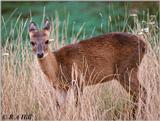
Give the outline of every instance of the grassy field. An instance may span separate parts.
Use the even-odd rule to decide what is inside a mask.
[[[2,35],[2,44],[4,44],[7,38],[15,38],[19,35],[17,31],[22,27],[20,20],[28,22],[25,24],[28,24],[31,20],[36,22],[41,28],[44,16],[54,20],[53,23],[56,23],[59,29],[59,35],[58,37],[60,42],[63,38],[64,39],[62,34],[64,30],[63,29],[65,25],[67,40],[70,43],[74,37],[75,34],[79,31],[81,26],[83,25],[82,33],[80,31],[78,38],[81,39],[83,38],[84,32],[87,37],[94,36],[108,32],[117,31],[129,31],[126,29],[126,22],[129,22],[130,26],[134,26],[133,19],[128,16],[132,11],[138,15],[141,22],[151,15],[155,15],[158,22],[159,20],[159,14],[158,9],[159,7],[157,2],[137,2],[139,3],[133,2],[70,2],[72,1],[64,2],[58,2],[54,1],[50,2],[46,1],[47,2],[31,2],[2,2],[2,26],[1,28],[3,32]],[[28,34],[26,30],[28,28],[24,28],[25,30],[22,35],[24,40]],[[14,28],[15,31],[14,34],[10,35],[10,31]],[[58,23],[57,24],[55,18],[57,18]],[[19,22],[16,21],[19,20]],[[145,27],[145,22],[144,25]]]
[[[27,21],[20,20],[17,16],[17,22],[19,25],[19,29],[13,27],[6,31],[6,35],[10,35],[10,38],[6,38],[2,48],[1,47],[2,53],[2,72],[2,115],[7,117],[11,114],[14,114],[14,119],[18,119],[17,115],[28,114],[33,114],[32,120],[54,120],[58,119],[71,120],[108,120],[123,119],[128,120],[130,115],[131,110],[133,106],[133,103],[126,91],[121,87],[119,83],[114,80],[107,83],[88,87],[85,88],[84,93],[80,100],[82,104],[81,107],[82,111],[78,113],[78,109],[74,107],[73,102],[73,92],[74,91],[70,90],[68,98],[67,108],[66,115],[56,110],[55,105],[55,96],[53,89],[44,76],[40,69],[36,59],[32,53],[29,43],[28,35],[22,36],[26,31]],[[142,116],[140,110],[142,103],[143,102],[139,102],[139,108],[135,117],[140,120],[142,117],[149,120],[160,120],[160,45],[159,40],[160,34],[160,29],[157,24],[153,24],[153,22],[157,23],[157,21],[150,20],[155,16],[150,17],[141,23],[136,15],[133,15],[130,16],[133,21],[134,26],[132,27],[129,23],[129,21],[125,20],[127,23],[123,25],[125,29],[134,34],[139,34],[142,32],[145,38],[147,45],[147,52],[143,59],[139,72],[139,78],[141,82],[147,90],[148,95],[147,98],[147,102],[145,105],[145,115]],[[85,33],[85,25],[78,26],[79,30],[74,32],[72,37],[67,36],[67,28],[73,28],[77,25],[70,25],[66,26],[66,24],[60,29],[58,25],[59,24],[58,13],[54,19],[54,23],[53,30],[51,38],[56,40],[50,44],[53,49],[57,49],[67,44],[68,44],[68,39],[70,39],[72,44],[73,43],[80,40],[79,35],[81,34],[83,39],[94,35],[90,34]],[[65,19],[63,23],[67,23],[68,19]],[[143,23],[147,23],[144,28]],[[16,32],[17,36],[13,37]],[[4,26],[6,21],[3,22]],[[111,17],[112,21],[114,18]]]

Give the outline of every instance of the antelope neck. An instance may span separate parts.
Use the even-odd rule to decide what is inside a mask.
[[[57,61],[55,56],[51,51],[50,49],[47,54],[41,59],[38,59],[40,66],[43,72],[47,77],[49,80],[50,81],[51,81],[54,85],[57,79],[57,75],[56,77],[58,70],[58,66]]]

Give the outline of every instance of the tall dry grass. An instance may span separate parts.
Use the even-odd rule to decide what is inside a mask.
[[[33,114],[32,120],[54,120],[58,119],[73,120],[81,119],[86,120],[102,120],[129,119],[130,113],[132,109],[133,103],[129,96],[119,83],[114,80],[107,83],[86,87],[84,91],[84,95],[80,98],[81,106],[81,112],[79,112],[77,108],[74,107],[74,101],[73,90],[69,91],[66,113],[64,114],[56,110],[55,103],[55,99],[54,90],[46,79],[41,70],[38,64],[36,59],[32,53],[30,48],[28,44],[28,40],[27,36],[23,47],[22,43],[22,32],[26,26],[26,22],[24,22],[18,32],[19,33],[16,39],[17,43],[13,43],[14,38],[10,38],[10,42],[7,41],[2,50],[2,102],[2,115],[5,115],[8,119],[11,114],[13,114],[15,120],[17,115],[28,114]],[[158,43],[159,35],[155,32],[149,32],[145,35],[147,46],[147,52],[144,58],[140,67],[139,74],[139,78],[141,82],[147,90],[148,95],[147,99],[147,103],[145,105],[146,110],[144,115],[145,119],[152,120],[160,120],[160,43]],[[65,38],[67,39],[65,26],[64,25],[63,37],[61,43],[59,43],[58,36],[58,19],[57,17],[53,31],[52,38],[56,41],[52,43],[52,48],[58,48],[65,45]],[[142,116],[140,110],[142,103],[143,102],[139,102],[139,108],[137,112],[136,119],[142,119]],[[78,32],[74,39],[73,43],[77,40],[78,34],[81,32]],[[133,29],[132,33],[139,29]],[[11,30],[10,34],[13,34],[13,30]]]

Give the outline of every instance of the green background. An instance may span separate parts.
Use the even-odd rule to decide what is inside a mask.
[[[47,17],[54,20],[55,23],[55,19],[57,15],[59,18],[59,28],[63,28],[62,27],[65,20],[68,20],[68,28],[67,35],[69,39],[72,39],[73,29],[73,25],[74,27],[74,33],[77,33],[82,25],[84,24],[85,31],[86,37],[93,36],[109,32],[116,31],[128,31],[126,28],[126,22],[132,27],[134,26],[133,21],[129,16],[131,12],[138,14],[139,19],[141,20],[145,20],[147,19],[147,15],[156,15],[157,21],[159,21],[159,9],[158,2],[107,2],[109,1],[103,2],[70,2],[72,1],[60,2],[51,1],[43,2],[35,2],[31,1],[33,2],[2,2],[2,19],[3,17],[2,26],[2,45],[4,44],[6,39],[9,35],[10,31],[16,23],[15,29],[19,30],[20,22],[17,23],[16,22],[19,17],[19,21],[23,21],[28,20],[24,30],[23,35],[24,39],[28,34],[27,33],[27,26],[31,20],[36,22],[41,28],[42,24],[43,16],[45,9],[45,17]],[[79,37],[80,40],[83,36],[82,32]],[[17,36],[17,35],[16,31],[15,31],[14,36],[13,38]],[[61,38],[62,34],[59,34],[59,38]],[[61,29],[60,30],[59,32],[61,33]]]

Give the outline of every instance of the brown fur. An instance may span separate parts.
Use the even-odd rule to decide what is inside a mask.
[[[110,80],[115,79],[120,82],[121,85],[128,91],[130,90],[135,102],[137,102],[139,98],[139,93],[140,89],[139,86],[143,88],[144,94],[147,94],[144,88],[140,84],[137,76],[138,68],[145,53],[146,45],[142,39],[136,36],[131,34],[118,32],[113,32],[115,33],[111,33],[94,37],[89,39],[83,40],[78,43],[65,46],[56,51],[52,52],[48,47],[45,51],[49,54],[45,58],[39,59],[39,63],[43,72],[48,78],[51,82],[54,88],[59,90],[63,90],[67,92],[68,89],[72,87],[72,77],[71,75],[73,64],[77,65],[78,71],[83,73],[86,68],[87,68],[87,70],[84,81],[84,85],[91,85],[106,82]],[[32,39],[32,36],[42,35],[43,31],[39,31],[38,34],[34,35],[30,36]],[[92,79],[91,75],[96,75],[97,73],[97,78]],[[35,37],[39,39],[35,41],[41,40],[41,37]],[[83,63],[87,63],[87,67],[85,67]],[[145,102],[145,97],[144,95],[142,100]],[[79,82],[83,80],[78,79]],[[137,108],[135,105],[135,109]]]
[[[90,85],[98,83],[104,76],[108,76],[108,78],[104,79],[103,82],[105,82],[111,79],[112,78],[117,78],[116,74],[117,75],[125,73],[126,70],[130,71],[133,69],[137,69],[142,59],[144,54],[145,44],[141,39],[134,35],[129,34],[125,33],[112,33],[104,35],[103,35],[85,40],[79,42],[79,43],[66,46],[52,53],[55,57],[58,64],[59,65],[61,65],[66,81],[70,82],[72,80],[71,77],[71,71],[73,63],[75,63],[78,65],[78,69],[82,71],[84,67],[83,64],[83,59],[85,58],[87,62],[88,66],[88,71],[89,69],[88,75],[86,75],[86,80],[85,80],[87,85]],[[99,78],[93,82],[87,82],[89,79],[90,74],[95,68],[96,72],[100,72],[99,74]]]

